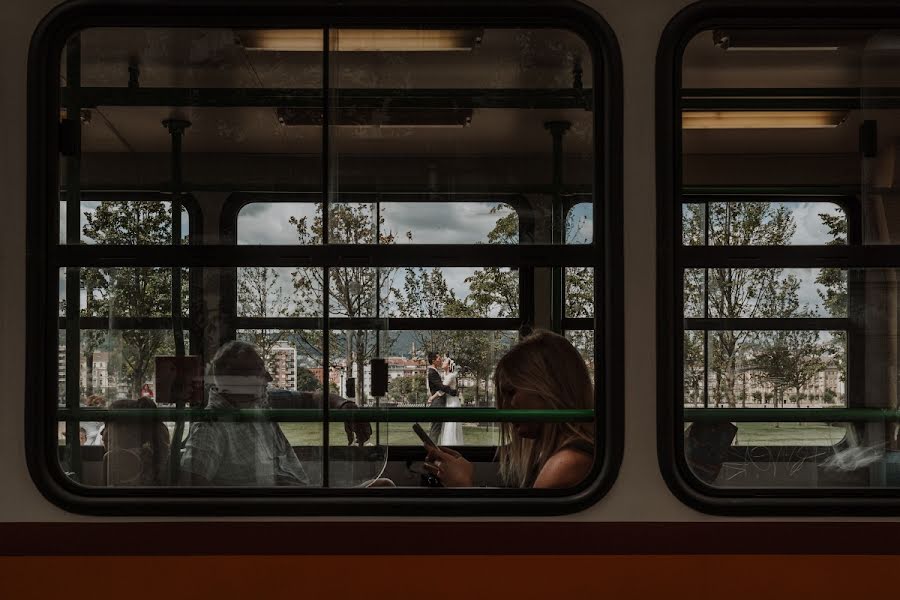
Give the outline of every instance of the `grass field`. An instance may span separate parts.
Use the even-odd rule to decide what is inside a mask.
[[[281,427],[291,444],[295,446],[322,446],[322,423],[281,423]],[[411,428],[412,423],[384,423],[379,426],[381,431],[380,440],[381,445],[410,445],[417,446],[422,444]],[[463,438],[466,445],[493,446],[498,444],[498,428],[496,424],[487,424],[480,426],[473,424],[463,424]],[[346,444],[346,436],[343,425],[339,423],[331,423],[329,430],[329,436],[331,445]],[[427,432],[431,424],[422,422],[423,427]],[[377,425],[373,424],[373,443],[375,439],[374,429]]]
[[[846,434],[846,425],[840,424],[783,422],[781,423],[737,423],[738,429],[734,444],[744,446],[752,445],[757,446],[785,446],[789,445],[808,446],[831,446],[840,442]]]

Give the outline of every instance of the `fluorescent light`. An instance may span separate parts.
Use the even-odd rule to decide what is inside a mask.
[[[729,31],[715,30],[713,34],[713,41],[715,46],[729,52],[804,52],[837,51],[841,47],[834,42],[843,42],[847,40],[838,39],[835,34],[818,31],[806,32],[799,30],[773,30],[745,31],[741,30]],[[823,35],[830,37],[827,42],[822,40]]]
[[[805,52],[814,51],[836,51],[840,48],[837,46],[768,46],[736,47],[732,46],[724,49],[729,52],[768,52],[801,51]]]
[[[405,52],[428,51],[461,51],[470,50],[481,43],[483,30],[458,30],[392,29],[336,29],[329,45],[332,51],[401,51]],[[266,30],[241,30],[237,32],[238,41],[248,50],[278,51],[323,51],[323,30],[299,29],[268,29]]]
[[[815,110],[817,111],[683,111],[682,116],[682,129],[759,129],[782,128],[794,129],[809,128],[835,128],[847,118],[847,111]]]

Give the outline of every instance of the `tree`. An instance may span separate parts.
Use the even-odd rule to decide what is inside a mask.
[[[392,400],[408,403],[420,401],[423,402],[427,399],[427,387],[425,375],[420,374],[413,374],[415,375],[397,377],[391,380],[388,387],[388,393]]]
[[[277,270],[269,267],[247,267],[238,269],[238,292],[237,296],[238,314],[245,317],[282,317],[288,315],[289,303],[281,287]],[[241,338],[254,344],[260,350],[265,366],[271,371],[275,370],[275,349],[285,338],[287,332],[283,330],[249,330],[240,334]]]
[[[736,269],[732,268],[710,268],[704,273],[704,269],[687,269],[684,274],[685,306],[703,307],[704,298],[708,308],[708,316],[704,310],[700,316],[719,318],[788,317],[797,307],[796,299],[799,283],[792,277],[782,278],[783,270],[775,268]],[[775,207],[769,202],[711,202],[705,205],[691,204],[686,206],[683,217],[683,243],[690,245],[783,245],[789,242],[796,229],[791,212],[785,207]],[[743,353],[751,332],[726,330],[710,332],[709,365],[717,383],[713,393],[717,400],[724,400],[731,408],[737,405],[735,391],[739,357]],[[709,283],[703,280],[706,273]]]
[[[594,289],[594,271],[592,267],[565,267],[565,316],[574,318],[585,317],[593,317],[595,308]],[[586,361],[592,361],[594,354],[594,332],[582,330],[569,330],[567,336]],[[565,224],[565,240],[567,244],[576,243],[578,234],[587,223],[589,218],[585,215],[577,216],[576,210],[569,210]]]
[[[773,386],[774,391],[775,407],[780,402],[784,407],[784,391],[793,390],[798,409],[801,396],[801,389],[820,371],[826,366],[823,356],[823,349],[819,341],[820,332],[807,330],[784,330],[786,331],[762,332],[756,336],[754,352],[756,366],[764,375],[767,381]]]
[[[123,268],[81,268],[81,279],[89,298],[87,316],[146,317],[171,316],[171,268]],[[159,201],[146,202],[102,201],[93,212],[85,212],[87,222],[83,229],[84,236],[95,243],[105,245],[163,245],[171,243],[171,203]],[[113,354],[117,360],[121,360],[123,374],[134,396],[138,396],[143,383],[153,374],[155,356],[175,352],[172,331],[157,330],[121,330],[122,346]],[[89,348],[88,356],[94,354],[91,345],[101,342],[97,334],[88,334],[84,336]],[[184,287],[182,292],[182,306],[188,305]],[[188,280],[184,271],[182,281]]]
[[[397,267],[332,267],[327,290],[331,317],[363,318],[381,316],[377,313],[385,310],[393,289],[392,284]],[[329,243],[344,244],[391,244],[396,240],[393,232],[375,234],[384,222],[382,215],[375,215],[369,204],[336,203],[329,206]],[[334,354],[345,354],[348,372],[356,371],[356,380],[362,383],[365,362],[375,355],[375,331],[358,328],[334,333],[331,341]],[[292,272],[295,291],[300,302],[297,310],[310,310],[313,314],[321,316],[322,301],[325,290],[323,268],[301,267]],[[320,244],[324,238],[322,207],[320,203],[311,223],[307,217],[290,217],[289,222],[296,227],[299,243],[306,245]],[[309,333],[306,340],[313,348],[321,349],[321,333]],[[365,404],[365,390],[359,387],[360,404]],[[392,340],[385,340],[388,348]]]
[[[434,319],[448,316],[448,306],[458,302],[454,292],[447,284],[440,267],[430,268],[406,268],[402,292],[394,289],[397,299],[392,308],[392,316],[412,318],[421,318]],[[441,332],[431,330],[423,331],[414,332],[415,343],[426,353],[430,351],[447,352]]]
[[[705,374],[703,360],[703,331],[685,331],[684,338],[683,374],[684,380],[685,400],[692,404],[701,404],[703,400],[703,390]]]
[[[296,370],[297,388],[298,391],[315,391],[321,389],[321,383],[319,380],[311,370],[302,366],[298,366]]]
[[[501,317],[518,315],[519,282],[518,271],[499,267],[486,267],[477,270],[464,281],[469,284],[470,292],[468,299],[473,309],[482,317],[494,316]],[[519,244],[519,224],[517,212],[511,211],[498,218],[493,229],[488,234],[488,244]],[[496,214],[509,209],[507,204],[498,204],[491,208],[491,214]]]
[[[847,270],[832,267],[821,269],[815,281],[821,286],[817,293],[823,301],[824,307],[831,317],[846,317],[848,305],[848,283]],[[819,216],[828,229],[832,238],[826,245],[845,245],[847,241],[847,220],[845,214],[833,215],[820,212]],[[846,381],[846,345],[847,341],[846,332],[842,331],[835,331],[828,345],[829,349],[840,371],[839,376],[842,381]]]

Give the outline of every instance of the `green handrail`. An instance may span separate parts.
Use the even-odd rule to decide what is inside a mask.
[[[337,422],[413,422],[417,421],[434,422],[589,422],[595,419],[594,411],[589,409],[569,410],[503,410],[488,408],[358,408],[358,409],[329,410],[329,420]],[[231,421],[242,422],[265,421],[298,422],[321,422],[325,413],[320,409],[238,409],[218,410],[195,408],[180,409],[163,407],[155,409],[105,409],[89,408],[69,409],[61,408],[57,410],[57,420],[70,418],[85,421],[137,420],[172,421],[181,418],[191,421]]]
[[[860,408],[748,408],[741,409],[719,408],[684,408],[684,422],[721,422],[725,421],[742,422],[817,422],[824,423],[847,422],[887,422],[900,421],[900,409]]]

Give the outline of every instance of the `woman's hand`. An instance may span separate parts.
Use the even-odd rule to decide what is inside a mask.
[[[427,462],[424,463],[424,468],[438,477],[442,484],[447,487],[474,487],[474,465],[465,459],[457,452],[448,448],[439,448],[432,446],[427,446],[428,454]]]

